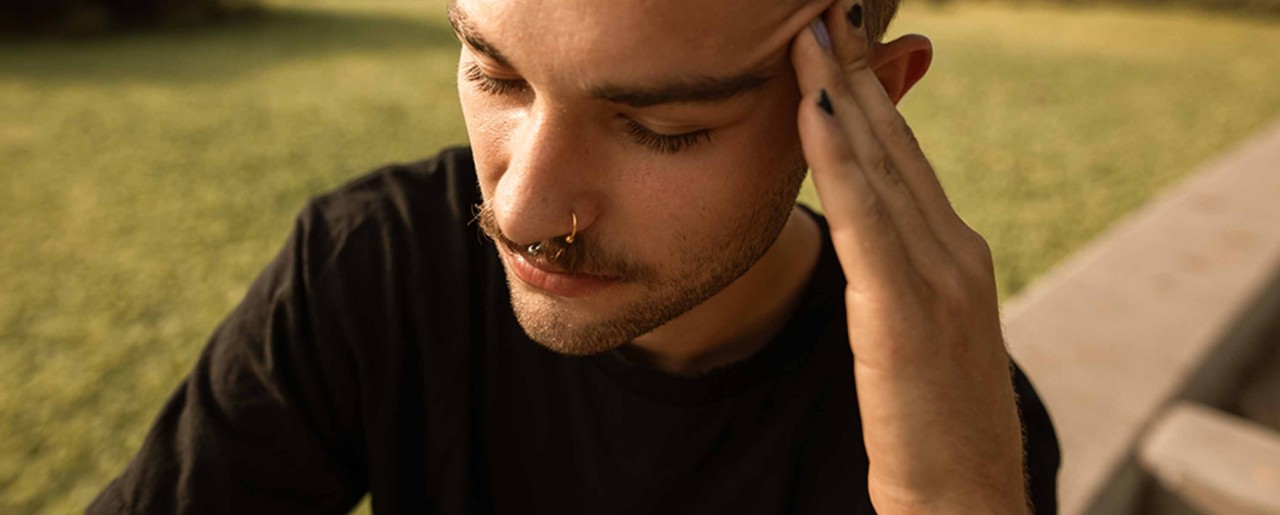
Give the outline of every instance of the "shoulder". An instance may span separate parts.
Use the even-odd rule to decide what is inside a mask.
[[[306,303],[314,317],[367,326],[383,324],[398,313],[415,312],[439,297],[464,295],[485,278],[486,249],[472,220],[472,206],[481,200],[469,148],[449,148],[432,157],[415,162],[383,166],[363,174],[334,189],[311,198],[297,216],[290,237],[265,274],[270,277],[263,293],[272,298],[280,295],[286,286],[290,297]]]
[[[390,265],[418,258],[424,252],[455,249],[469,241],[474,242],[475,228],[470,226],[473,206],[481,200],[470,150],[466,147],[450,147],[431,157],[414,162],[381,166],[357,177],[334,189],[311,198],[299,214],[295,226],[295,242],[313,266],[313,272],[322,272],[338,264],[346,268],[364,265]]]
[[[470,205],[479,201],[479,193],[470,149],[466,147],[449,147],[431,157],[409,163],[384,165],[365,173],[328,192],[312,197],[302,214],[306,221],[324,224],[333,231],[341,232],[369,223],[404,221],[429,213],[432,220],[442,217],[448,221],[470,216]]]

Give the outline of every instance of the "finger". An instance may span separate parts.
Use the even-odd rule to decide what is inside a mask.
[[[866,117],[857,103],[840,83],[843,72],[831,53],[821,51],[814,37],[808,42],[800,41],[793,50],[793,57],[802,91],[821,90],[825,85],[836,84],[830,91],[829,102],[854,154],[853,159],[880,200],[902,241],[909,264],[921,271],[940,270],[952,260],[922,215],[917,201],[901,179],[900,175],[887,157],[884,142],[875,136]],[[824,210],[828,206],[824,198]]]
[[[860,107],[853,100],[844,83],[844,75],[833,55],[821,47],[813,30],[826,31],[825,25],[820,19],[799,34],[793,44],[791,57],[802,95],[817,95],[820,90],[826,90],[831,104],[839,106],[840,115],[835,118],[843,127],[855,157],[863,166],[884,161],[885,157],[883,146],[870,131],[868,122]]]
[[[815,186],[827,218],[834,246],[851,288],[857,290],[900,291],[904,288],[921,286],[920,278],[910,272],[909,258],[892,221],[862,169],[861,157],[879,146],[865,129],[851,135],[833,112],[837,109],[850,118],[857,116],[857,106],[846,93],[833,99],[832,91],[843,89],[838,85],[840,73],[830,54],[820,46],[811,27],[797,35],[792,47],[792,60],[803,96],[798,115],[799,131],[806,160],[813,172]]]
[[[855,27],[852,20],[862,18],[849,12],[863,8],[860,0],[843,0],[835,5],[836,12],[827,14],[829,32],[832,40],[834,53],[843,73],[844,84],[867,119],[871,130],[884,145],[888,161],[898,172],[900,179],[918,202],[919,209],[938,240],[954,253],[969,229],[956,213],[932,167],[925,156],[909,126],[885,91],[880,81],[868,64],[869,46],[864,26]]]
[[[829,225],[832,241],[850,288],[856,291],[888,291],[899,292],[909,289],[918,291],[924,284],[908,263],[910,259],[889,214],[862,169],[842,125],[820,106],[824,91],[820,89],[817,94],[803,96],[798,115],[798,125],[803,152],[813,174],[813,181]]]

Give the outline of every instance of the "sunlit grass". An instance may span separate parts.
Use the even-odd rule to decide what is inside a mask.
[[[380,163],[413,159],[466,139],[453,91],[454,44],[439,2],[280,8],[270,16],[179,33],[137,34],[85,41],[0,42],[0,394],[0,514],[78,512],[131,458],[161,403],[192,365],[206,337],[281,243],[304,200]],[[962,216],[989,239],[996,254],[1003,296],[1011,294],[1166,185],[1280,113],[1280,57],[1280,26],[1212,15],[964,4],[943,8],[909,5],[895,28],[929,34],[938,49],[932,72],[902,104]]]
[[[957,209],[967,221],[989,240],[994,250],[1002,298],[1012,294],[1160,190],[1280,114],[1280,89],[1274,85],[1280,74],[1280,25],[1189,11],[1166,12],[1118,8],[1079,10],[1039,6],[1020,8],[1002,4],[955,3],[946,8],[910,8],[893,28],[931,36],[937,53],[930,74],[902,103]]]

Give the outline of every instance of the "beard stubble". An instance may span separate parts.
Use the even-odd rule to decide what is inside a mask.
[[[618,277],[619,284],[612,287],[638,286],[645,294],[610,313],[591,319],[590,314],[573,310],[552,296],[524,290],[503,259],[511,302],[516,319],[531,340],[556,353],[575,356],[597,354],[615,349],[685,313],[721,291],[748,271],[774,243],[788,220],[807,170],[802,162],[784,170],[786,181],[751,207],[747,215],[731,221],[729,227],[695,247],[676,248],[676,274],[661,276],[650,267],[630,261],[602,248],[597,237],[589,232],[579,233],[572,245],[565,245],[560,237],[542,242],[548,252],[563,251],[556,264],[566,271]],[[474,220],[485,235],[511,253],[528,255],[521,245],[506,238],[498,224],[493,208],[486,200],[476,207]]]

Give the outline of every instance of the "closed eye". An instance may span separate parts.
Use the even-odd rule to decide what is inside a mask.
[[[711,136],[711,129],[702,129],[680,134],[663,134],[655,132],[629,118],[624,121],[625,130],[636,142],[657,152],[667,154],[673,154],[679,152],[699,143],[709,141]]]
[[[709,141],[711,136],[711,129],[702,129],[680,134],[665,134],[656,132],[628,117],[623,117],[623,130],[635,142],[655,152],[666,154],[675,154],[695,145]],[[532,91],[525,80],[496,78],[486,74],[475,62],[466,64],[463,72],[464,78],[482,92],[490,95],[501,96],[524,94]]]

